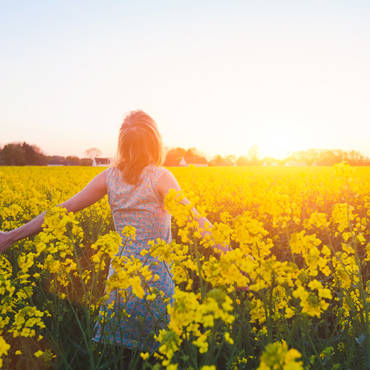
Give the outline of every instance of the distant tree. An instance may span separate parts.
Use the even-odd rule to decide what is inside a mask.
[[[91,166],[93,161],[91,158],[81,158],[79,162],[79,165],[84,166]]]
[[[164,163],[165,166],[178,166],[182,158],[185,156],[186,150],[182,148],[178,147],[176,148],[171,149],[167,152],[166,157]]]
[[[26,164],[24,151],[22,147],[22,144],[18,143],[11,143],[4,145],[1,152],[1,156],[3,164],[6,165],[10,166],[14,165],[18,166],[22,166]]]
[[[66,159],[67,165],[80,165],[80,159],[76,156],[67,156]]]
[[[1,153],[2,164],[7,165],[16,165],[20,166],[27,165],[45,165],[47,162],[47,157],[42,153],[41,149],[34,145],[31,145],[25,142],[21,143],[11,143],[7,144],[2,148]]]
[[[184,158],[187,163],[196,164],[206,164],[208,163],[206,158],[195,148],[191,148],[187,150],[184,155]]]
[[[85,155],[89,158],[93,159],[97,157],[102,155],[102,153],[100,149],[93,147],[86,150],[85,151]]]
[[[258,157],[254,155],[253,156],[247,155],[249,156],[240,156],[235,162],[237,166],[255,166],[262,165],[264,162],[265,161],[258,158]]]
[[[212,166],[222,166],[223,164],[223,157],[221,155],[217,155],[215,156],[210,160],[209,165]]]
[[[229,155],[225,157],[225,161],[229,163],[228,165],[236,165],[236,160],[237,160],[235,155]]]
[[[352,150],[353,151],[346,151],[339,149],[335,149],[331,150],[327,149],[307,149],[309,150],[299,151],[294,153],[284,160],[287,162],[291,161],[295,162],[304,163],[309,166],[315,165],[320,166],[331,166],[337,163],[346,162],[351,165],[355,166],[368,165],[370,164],[369,159],[361,154],[360,152]]]
[[[66,163],[66,158],[63,156],[54,155],[52,156],[48,156],[47,159],[47,163],[51,165],[65,165]]]
[[[240,156],[236,161],[237,166],[246,166],[250,165],[250,162],[248,158],[244,156]]]
[[[279,163],[282,162],[272,157],[264,157],[261,161],[264,165],[269,166],[281,164]]]
[[[359,152],[353,150],[347,153],[347,160],[350,164],[355,165],[361,166],[362,165],[370,165],[370,159],[364,156]]]
[[[23,142],[22,147],[24,153],[26,164],[31,165],[43,165],[47,164],[47,157],[43,154],[41,150],[38,146],[34,145],[27,144],[26,142]]]
[[[232,160],[232,157],[228,156],[227,157],[223,157],[220,155],[216,155],[209,163],[210,166],[231,166],[234,164]]]

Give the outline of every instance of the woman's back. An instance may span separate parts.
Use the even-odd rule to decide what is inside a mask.
[[[116,231],[121,232],[124,226],[130,225],[136,228],[136,243],[140,244],[147,243],[148,240],[154,240],[158,238],[171,242],[171,217],[163,206],[163,200],[156,187],[159,179],[164,172],[169,171],[162,167],[150,164],[143,169],[139,178],[138,184],[134,185],[125,182],[119,169],[112,167],[107,170],[106,181],[108,199],[112,213]]]
[[[129,257],[133,256],[149,267],[153,275],[159,278],[148,283],[151,290],[163,292],[163,296],[159,294],[149,307],[145,299],[140,299],[129,293],[127,300],[113,291],[110,295],[107,304],[114,302],[113,310],[108,309],[108,316],[119,317],[118,312],[124,309],[128,315],[128,319],[123,318],[117,326],[113,319],[112,325],[107,323],[104,329],[98,324],[95,340],[119,344],[133,349],[137,348],[149,350],[153,350],[156,346],[153,340],[153,334],[166,324],[167,318],[166,306],[174,293],[174,284],[168,268],[164,262],[160,263],[153,257],[149,255],[144,256],[139,253],[144,249],[148,249],[148,242],[159,238],[167,242],[171,242],[171,217],[163,206],[163,199],[157,190],[158,179],[168,170],[162,167],[150,164],[143,169],[136,185],[132,185],[124,181],[119,169],[113,167],[106,170],[106,184],[108,199],[111,209],[116,231],[120,233],[125,226],[135,226],[136,238],[121,246],[118,255]],[[114,269],[110,265],[108,278],[114,273]]]

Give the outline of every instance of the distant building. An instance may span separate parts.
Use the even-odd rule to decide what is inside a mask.
[[[93,159],[92,166],[103,166],[105,167],[110,165],[111,163],[111,159],[109,158],[100,158],[96,157]]]
[[[179,163],[179,166],[187,166],[188,164],[186,162],[184,157],[183,156]]]
[[[179,163],[179,166],[184,167],[189,166],[204,167],[208,166],[208,164],[206,163],[187,163],[184,157],[183,156]]]

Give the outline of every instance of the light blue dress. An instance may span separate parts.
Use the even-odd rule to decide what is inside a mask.
[[[156,288],[164,293],[163,299],[159,294],[154,301],[147,301],[136,297],[128,291],[129,299],[119,298],[116,293],[112,293],[108,302],[117,301],[114,309],[108,311],[108,319],[104,326],[98,322],[96,335],[93,340],[122,345],[128,348],[153,351],[158,345],[153,338],[153,334],[158,332],[160,328],[165,328],[168,323],[167,311],[168,297],[171,302],[174,291],[174,284],[168,266],[163,262],[159,263],[153,256],[141,256],[140,252],[144,249],[149,249],[148,241],[159,238],[167,242],[171,242],[171,217],[163,206],[163,200],[157,190],[157,184],[160,177],[167,169],[153,165],[148,165],[142,171],[138,185],[132,185],[125,182],[119,170],[113,167],[106,170],[106,177],[107,193],[116,231],[120,233],[127,224],[136,228],[136,240],[127,244],[124,249],[120,248],[121,255],[134,256],[142,261],[146,261],[146,265],[156,264],[150,268],[154,274],[159,274],[159,279],[149,283],[152,288]],[[118,313],[121,307],[125,308],[130,317],[121,317]],[[108,277],[114,272],[110,265]],[[111,320],[112,312],[115,316]]]

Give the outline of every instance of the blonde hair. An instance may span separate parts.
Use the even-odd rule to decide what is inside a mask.
[[[162,164],[163,158],[163,150],[162,139],[155,122],[150,116],[141,110],[137,110],[129,113],[124,120],[121,126],[119,134],[117,156],[115,166],[121,171],[124,181],[130,184],[137,184],[142,170],[149,164],[154,164],[158,165]]]

